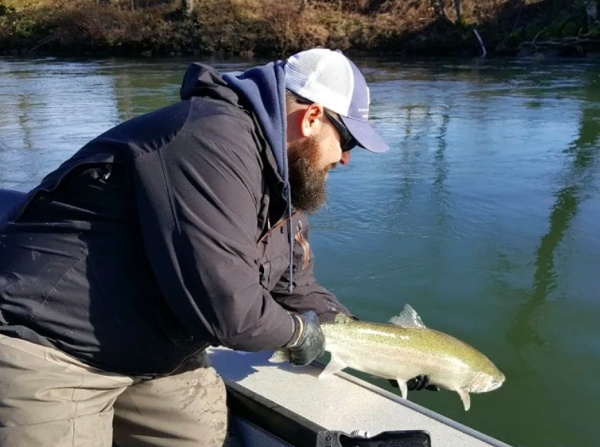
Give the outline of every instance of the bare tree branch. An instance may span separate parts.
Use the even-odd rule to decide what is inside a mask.
[[[454,0],[455,9],[456,15],[456,23],[459,24],[462,22],[461,0]]]
[[[482,49],[482,56],[480,57],[484,58],[487,54],[487,52],[483,41],[480,35],[476,29],[473,29],[473,31],[479,42]]]

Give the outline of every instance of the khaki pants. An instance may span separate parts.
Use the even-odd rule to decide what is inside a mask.
[[[187,362],[171,376],[148,380],[110,373],[90,367],[60,351],[21,340],[0,335],[0,447],[111,447],[113,439],[121,447],[220,447],[224,445],[227,428],[227,414],[224,383],[203,354]]]

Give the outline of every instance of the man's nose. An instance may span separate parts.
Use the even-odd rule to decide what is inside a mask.
[[[351,157],[351,151],[350,150],[342,152],[342,157],[341,155],[340,163],[343,165],[348,165],[350,161]]]

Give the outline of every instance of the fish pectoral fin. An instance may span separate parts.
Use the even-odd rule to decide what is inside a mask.
[[[455,390],[459,395],[463,403],[465,411],[468,411],[470,407],[470,396],[468,391],[464,389],[460,388],[462,389],[457,389]]]
[[[396,381],[400,390],[402,398],[406,399],[407,397],[408,390],[407,385],[407,381],[397,378]]]
[[[333,356],[330,361],[322,372],[318,376],[319,379],[329,377],[335,373],[340,371],[347,367],[347,364],[337,357]]]

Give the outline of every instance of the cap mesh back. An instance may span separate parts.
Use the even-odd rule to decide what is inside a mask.
[[[347,116],[354,89],[354,81],[352,69],[347,59],[339,52],[323,49],[315,49],[302,52],[290,57],[286,65],[286,86],[295,93],[307,99],[314,101],[335,112]]]

